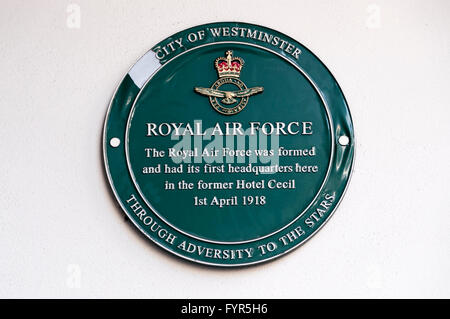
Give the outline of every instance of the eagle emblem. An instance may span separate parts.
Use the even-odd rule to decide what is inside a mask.
[[[193,90],[198,93],[209,97],[210,102],[214,109],[220,113],[226,115],[233,115],[238,113],[244,109],[248,102],[250,96],[264,91],[264,87],[259,87],[247,88],[244,82],[240,80],[240,74],[245,61],[241,58],[237,57],[233,57],[233,51],[229,50],[226,53],[226,57],[220,57],[216,59],[214,65],[217,70],[219,78],[210,88],[196,87]],[[234,86],[238,88],[231,91],[220,89],[225,84],[227,87]]]

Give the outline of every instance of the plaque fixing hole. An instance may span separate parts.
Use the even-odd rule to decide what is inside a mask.
[[[111,138],[110,143],[111,146],[115,148],[119,146],[121,141],[120,140],[119,138],[113,137],[115,138]]]
[[[347,146],[349,144],[350,140],[348,136],[342,135],[344,136],[340,136],[338,140],[339,144],[343,146]]]

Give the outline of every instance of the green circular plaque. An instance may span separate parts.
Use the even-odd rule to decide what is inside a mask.
[[[350,113],[342,92],[333,76],[319,59],[300,43],[281,33],[264,27],[245,23],[222,22],[194,27],[175,34],[152,48],[127,73],[114,94],[106,116],[103,138],[104,159],[107,175],[115,196],[130,220],[149,238],[163,248],[183,258],[205,264],[223,266],[249,265],[269,260],[289,252],[309,239],[330,217],[342,198],[351,173],[354,154],[354,135]]]

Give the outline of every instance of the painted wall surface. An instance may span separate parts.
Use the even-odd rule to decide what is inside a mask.
[[[0,245],[0,297],[98,297],[195,298],[264,297],[268,298],[367,297],[450,297],[450,207],[448,203],[450,181],[449,149],[450,53],[450,1],[381,1],[242,1],[231,7],[225,1],[134,1],[116,0],[32,1],[2,0],[0,14]],[[308,47],[329,67],[344,91],[352,113],[357,141],[355,169],[346,196],[329,222],[315,237],[293,252],[270,263],[239,269],[221,269],[201,266],[175,258],[155,246],[128,223],[113,197],[105,177],[101,152],[101,133],[107,106],[116,86],[135,61],[156,43],[176,32],[198,24],[233,20],[263,25],[285,33]]]

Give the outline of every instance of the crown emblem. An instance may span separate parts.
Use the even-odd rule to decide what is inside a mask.
[[[217,70],[219,78],[226,77],[234,77],[239,78],[241,70],[244,64],[244,60],[239,57],[233,57],[233,51],[229,50],[226,53],[226,57],[220,57],[215,60],[215,67]]]
[[[239,78],[244,62],[243,58],[233,57],[233,51],[229,49],[226,53],[226,57],[220,57],[215,60],[214,65],[217,70],[219,79],[214,82],[210,88],[198,87],[194,87],[194,91],[198,93],[209,97],[209,100],[214,109],[218,112],[225,115],[235,115],[244,109],[248,102],[250,96],[263,92],[264,88],[262,87],[256,87],[248,88],[243,81]],[[229,90],[230,86],[234,86],[235,90]],[[224,88],[228,88],[228,90],[224,90]],[[221,89],[222,85],[225,87]]]

